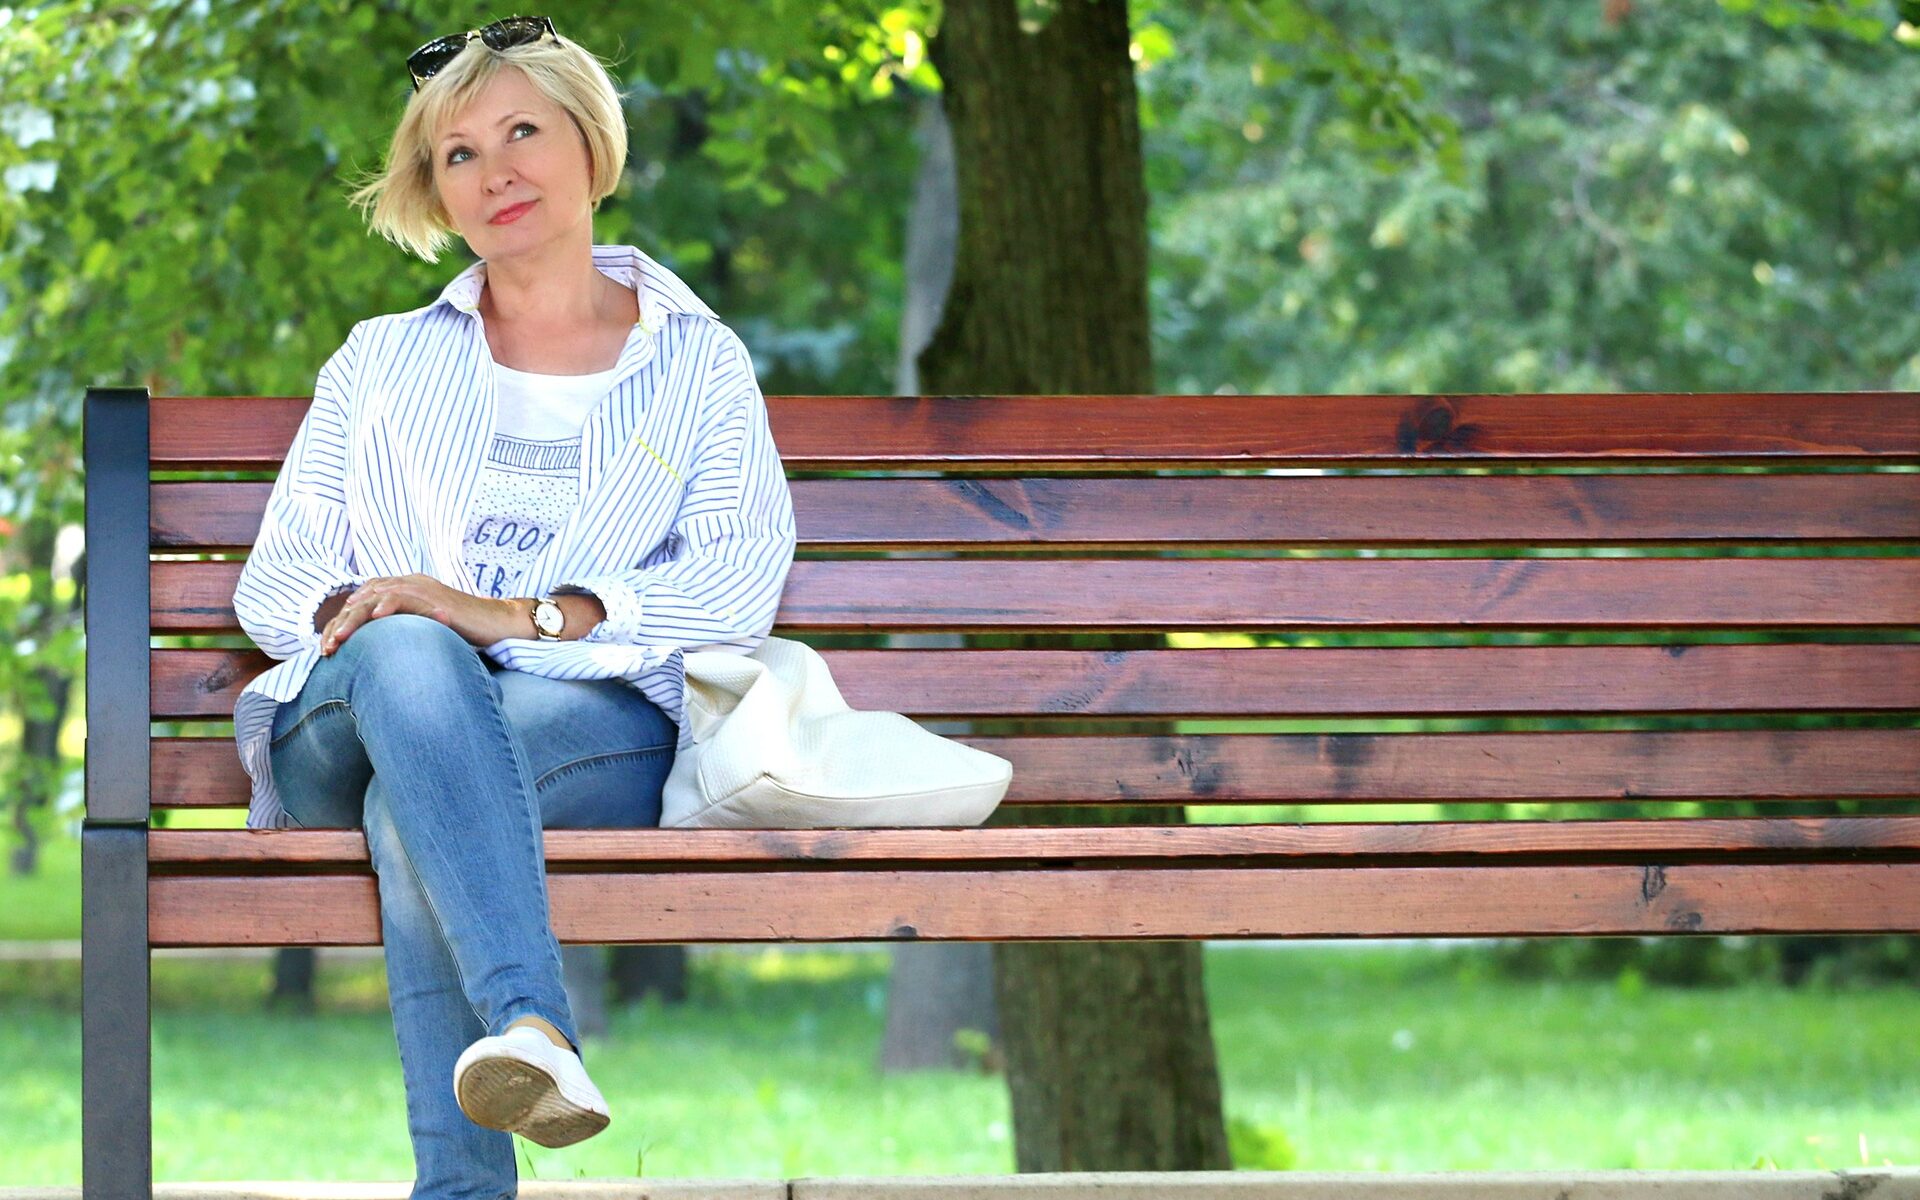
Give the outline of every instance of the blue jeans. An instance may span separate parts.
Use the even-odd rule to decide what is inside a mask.
[[[468,1045],[530,1014],[551,1022],[579,1049],[549,910],[541,828],[625,828],[658,826],[663,785],[673,762],[677,729],[663,710],[621,680],[556,680],[502,668],[449,627],[422,614],[397,613],[367,621],[316,664],[298,696],[277,709],[270,736],[272,774],[286,814],[299,828],[363,827],[377,882],[390,1004],[402,1068],[415,1166],[414,1199],[514,1197],[518,1178],[511,1134],[476,1125],[459,1109],[452,1086],[452,1067]]]

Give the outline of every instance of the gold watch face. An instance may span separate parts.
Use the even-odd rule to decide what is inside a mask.
[[[559,635],[564,624],[564,615],[556,603],[543,599],[536,603],[534,615],[536,627],[543,633],[550,635]]]

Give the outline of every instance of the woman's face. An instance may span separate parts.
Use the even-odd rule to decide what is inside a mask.
[[[513,256],[591,219],[589,163],[583,135],[566,111],[545,97],[517,67],[504,67],[438,135],[434,145],[434,176],[440,198],[456,230],[482,259]],[[534,203],[510,223],[493,223],[497,213],[528,201]]]

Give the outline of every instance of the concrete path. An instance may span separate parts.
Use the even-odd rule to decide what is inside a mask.
[[[1035,1200],[1346,1200],[1920,1200],[1920,1167],[1883,1167],[1830,1171],[1708,1172],[1672,1171],[1336,1173],[1236,1171],[1149,1173],[1061,1173],[927,1177],[889,1176],[779,1180],[727,1179],[521,1181],[519,1200],[1006,1200],[1017,1197]],[[409,1183],[230,1182],[156,1184],[155,1200],[407,1200]],[[0,1188],[0,1200],[81,1200],[80,1188]]]

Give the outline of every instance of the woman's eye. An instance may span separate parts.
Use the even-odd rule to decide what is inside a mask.
[[[466,147],[456,147],[447,155],[447,166],[456,165],[459,160],[454,157],[464,151]],[[538,127],[529,122],[520,122],[514,126],[514,132],[518,132],[519,128],[526,128],[538,132]]]

